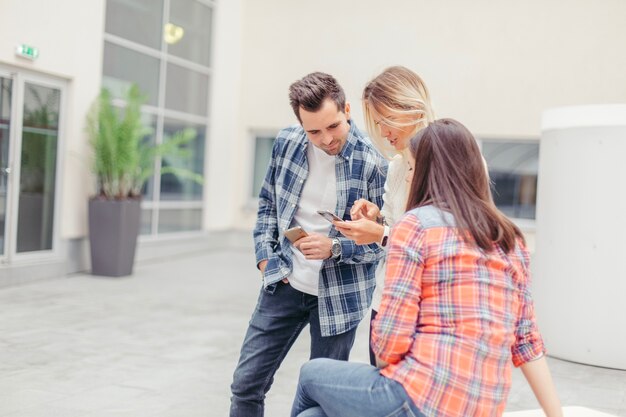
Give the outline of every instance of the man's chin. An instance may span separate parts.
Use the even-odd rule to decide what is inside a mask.
[[[323,149],[325,153],[332,156],[336,155],[340,152],[341,148],[340,146],[336,145],[331,148],[327,149]]]

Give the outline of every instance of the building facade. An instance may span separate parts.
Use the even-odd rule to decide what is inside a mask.
[[[360,94],[365,83],[387,66],[401,64],[420,72],[431,90],[437,117],[454,117],[467,125],[480,139],[495,183],[495,198],[502,209],[522,226],[533,246],[541,111],[553,106],[625,102],[626,30],[620,19],[626,14],[626,4],[620,1],[490,2],[422,2],[395,0],[384,4],[370,0],[355,2],[315,2],[232,0],[71,0],[5,0],[0,3],[0,257],[0,286],[89,270],[87,235],[87,200],[96,192],[85,122],[89,108],[103,85],[114,93],[116,106],[124,107],[123,92],[134,81],[148,97],[141,113],[152,132],[146,139],[159,144],[179,129],[192,126],[198,134],[191,161],[161,160],[144,191],[139,260],[229,244],[230,231],[251,231],[256,212],[256,198],[275,132],[296,121],[286,100],[289,83],[317,69],[335,75],[345,88],[357,125],[363,128]],[[184,167],[205,177],[203,187],[159,171],[164,167]]]

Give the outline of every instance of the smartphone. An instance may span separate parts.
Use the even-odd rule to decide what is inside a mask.
[[[293,243],[294,243],[301,238],[308,236],[308,234],[303,230],[301,226],[296,226],[291,228],[284,231],[284,234],[287,239]]]
[[[332,223],[334,221],[343,221],[343,219],[342,219],[333,213],[327,210],[317,210],[317,213],[321,215],[323,217],[328,221]]]

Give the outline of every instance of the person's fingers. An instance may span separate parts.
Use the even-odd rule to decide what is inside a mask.
[[[352,208],[357,210],[361,208],[363,205],[367,203],[367,200],[360,198],[361,199],[357,199],[353,204]]]
[[[366,206],[367,200],[361,199],[357,200],[356,200],[351,209],[350,212],[351,217],[353,220],[362,217],[366,212]]]
[[[351,225],[350,225],[346,222],[335,222],[334,225],[337,230],[343,231],[347,231],[351,230]]]

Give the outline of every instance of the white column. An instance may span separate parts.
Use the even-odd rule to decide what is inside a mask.
[[[540,147],[536,246],[533,289],[539,326],[547,345],[548,353],[556,357],[588,364],[615,368],[626,369],[626,236],[626,104],[615,104],[558,108],[544,111]]]
[[[243,133],[240,121],[240,94],[242,62],[242,0],[218,1],[215,10],[215,28],[213,34],[213,44],[214,52],[212,58],[213,68],[211,84],[211,101],[209,135],[207,157],[205,161],[205,191],[204,204],[205,208],[204,229],[209,230],[222,230],[236,227],[238,219],[237,197],[241,191],[237,185],[238,176],[243,168],[240,149]]]

